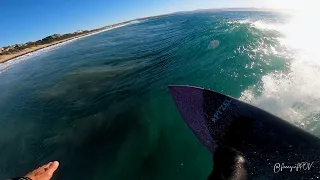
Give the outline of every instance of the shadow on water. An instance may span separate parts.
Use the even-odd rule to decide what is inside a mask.
[[[55,152],[61,152],[61,154],[54,154],[50,156],[60,159],[62,164],[61,171],[56,175],[57,179],[68,179],[72,178],[81,179],[100,179],[106,171],[112,169],[117,158],[118,151],[122,149],[123,144],[130,138],[131,131],[134,131],[139,122],[139,115],[137,110],[138,104],[134,107],[126,106],[127,109],[123,109],[123,103],[121,109],[121,111],[115,112],[111,110],[101,113],[97,116],[85,118],[76,123],[73,127],[72,130],[61,134],[59,141],[52,144],[53,148],[51,149],[56,149],[63,148]],[[84,174],[78,172],[86,172]]]
[[[36,167],[42,164],[55,159],[61,161],[61,165],[60,170],[57,174],[58,179],[64,179],[85,178],[92,179],[92,177],[110,168],[115,160],[117,152],[126,140],[138,125],[140,120],[139,113],[144,97],[140,94],[146,92],[140,90],[144,88],[137,86],[126,80],[132,72],[133,68],[139,66],[139,64],[126,62],[115,67],[108,67],[90,68],[67,74],[61,81],[56,83],[47,90],[43,90],[28,97],[21,95],[25,102],[20,104],[16,104],[15,109],[24,112],[21,114],[17,113],[17,115],[11,114],[10,122],[1,122],[2,128],[6,127],[1,133],[1,153],[4,157],[1,162],[0,169],[3,173],[0,174],[1,178],[15,176],[18,174],[24,174],[32,167]],[[122,86],[115,86],[115,81],[119,81]],[[82,171],[87,172],[84,174],[78,173]],[[9,156],[11,152],[15,156]],[[15,148],[15,152],[11,151]]]
[[[11,115],[12,122],[7,124],[7,131],[2,132],[1,145],[0,151],[6,158],[0,166],[2,171],[0,179],[27,173],[32,168],[53,160],[59,160],[61,165],[55,176],[55,179],[138,179],[142,177],[148,179],[161,179],[172,176],[184,178],[188,173],[192,176],[187,167],[194,168],[198,166],[204,177],[208,174],[205,169],[210,169],[210,165],[202,169],[200,164],[207,163],[209,159],[201,159],[200,155],[194,154],[192,160],[192,152],[197,152],[200,145],[178,115],[168,93],[162,88],[164,83],[156,83],[161,79],[166,77],[164,70],[168,63],[160,58],[156,64],[145,66],[136,62],[133,64],[128,62],[111,67],[91,67],[68,73],[52,85],[35,93],[28,97],[24,97],[24,102],[17,109],[22,108],[23,114]],[[182,147],[189,148],[186,152],[180,153]],[[203,153],[207,152],[203,147]],[[187,156],[191,160],[185,160]]]
[[[31,167],[36,167],[46,162],[54,160],[58,160],[62,163],[56,177],[58,179],[94,179],[93,176],[102,177],[97,174],[102,174],[109,169],[115,168],[113,163],[117,158],[118,151],[122,149],[123,143],[128,141],[134,144],[137,141],[141,142],[143,136],[148,137],[148,134],[142,131],[137,131],[142,120],[139,115],[143,97],[125,97],[130,95],[118,93],[112,94],[119,100],[108,107],[107,102],[110,97],[103,100],[97,106],[101,107],[101,104],[106,104],[105,108],[95,109],[85,110],[85,108],[90,108],[90,104],[82,107],[84,111],[81,118],[78,112],[71,109],[66,109],[62,112],[58,112],[67,106],[55,109],[56,114],[53,114],[53,109],[51,109],[51,117],[47,116],[44,121],[40,118],[31,120],[25,117],[26,122],[16,122],[15,125],[19,128],[10,127],[11,132],[2,137],[1,152],[7,159],[6,163],[1,165],[7,173],[12,172],[7,177],[18,174],[23,174]],[[16,152],[11,152],[16,156],[9,156],[11,149],[16,149]],[[46,114],[46,110],[42,110],[42,114]],[[19,142],[19,144],[14,144],[10,142]],[[136,139],[132,139],[134,135]]]

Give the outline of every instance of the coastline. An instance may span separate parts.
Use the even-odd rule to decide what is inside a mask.
[[[105,31],[121,27],[126,25],[128,24],[123,24],[125,25],[121,25],[114,27],[105,29],[93,32],[86,34],[84,34],[76,36],[66,39],[46,44],[34,46],[35,47],[28,48],[18,52],[7,55],[0,55],[0,64],[1,64],[19,57],[33,52],[53,46],[59,44],[69,41],[85,37],[100,33]]]
[[[15,53],[7,55],[4,55],[0,56],[0,63],[3,63],[19,57],[42,49],[55,45],[77,38],[78,37],[74,37],[72,38],[63,40],[54,42],[48,44],[40,45],[30,48],[28,48],[22,51]]]
[[[176,14],[193,12],[210,11],[214,11],[218,12],[220,11],[224,12],[233,11],[283,11],[285,12],[290,11],[291,13],[291,10],[275,9],[270,9],[250,8],[220,8],[218,9],[203,9],[192,11],[184,11],[166,14],[146,17],[120,23],[116,25],[111,25],[111,27],[107,28],[100,30],[102,29],[92,32],[87,33],[89,34],[84,34],[76,36],[66,39],[46,44],[34,46],[35,47],[28,48],[18,52],[6,55],[0,55],[0,64],[1,64],[19,57],[39,50],[44,49],[51,46],[63,43],[68,41],[73,40],[92,35],[106,31],[124,26],[130,24],[135,21],[140,21],[148,19],[157,18]]]

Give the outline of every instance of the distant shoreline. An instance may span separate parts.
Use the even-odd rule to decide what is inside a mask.
[[[124,22],[113,25],[108,26],[98,29],[92,30],[92,31],[85,34],[77,35],[76,36],[61,40],[58,40],[50,43],[38,45],[32,46],[34,47],[27,48],[17,52],[14,52],[10,54],[2,55],[0,53],[0,64],[11,60],[27,54],[33,52],[50,47],[51,46],[63,43],[72,40],[91,35],[99,33],[116,28],[118,28],[126,25],[129,24],[134,21],[138,20],[138,21],[156,18],[178,14],[190,13],[199,12],[217,12],[248,11],[278,11],[281,9],[271,9],[251,8],[219,8],[215,9],[202,9],[191,11],[183,11],[166,14],[141,18],[136,19],[129,21]],[[287,11],[289,10],[285,10],[283,11]]]
[[[72,38],[63,40],[54,42],[52,43],[41,45],[36,46],[31,48],[28,48],[19,52],[14,53],[7,55],[1,55],[0,58],[0,63],[3,63],[19,57],[42,49],[55,45],[72,40],[73,39],[77,38],[79,37],[74,37]]]
[[[18,52],[13,53],[6,55],[0,55],[0,64],[14,59],[27,54],[43,49],[56,45],[69,41],[92,35],[96,34],[109,30],[121,27],[126,25],[128,24],[123,24],[109,28],[103,29],[101,30],[88,33],[75,36],[67,39],[55,41],[54,42],[41,45],[34,46],[30,48],[25,49]]]

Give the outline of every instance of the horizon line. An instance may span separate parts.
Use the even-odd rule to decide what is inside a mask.
[[[90,29],[80,29],[70,32],[64,34],[67,34],[74,33],[80,30],[85,31],[90,31],[95,30],[109,26],[112,26],[117,25],[123,23],[129,23],[136,20],[142,20],[150,18],[155,18],[161,16],[173,15],[181,13],[196,12],[204,11],[217,10],[221,10],[218,12],[225,12],[222,10],[228,10],[228,9],[236,11],[239,10],[243,9],[244,10],[243,12],[252,10],[263,11],[296,11],[292,9],[275,8],[255,7],[219,7],[221,8],[216,8],[200,9],[180,11],[178,11],[167,13],[149,16],[135,18],[130,20],[125,21],[121,21],[113,24],[109,24],[101,27]],[[23,43],[9,44],[11,45],[0,46],[0,48],[28,43],[26,42],[21,42]],[[43,40],[43,38],[57,34],[58,33],[53,33],[55,34],[50,34],[42,38]],[[31,40],[27,42],[34,41],[38,41],[36,40]],[[42,39],[37,39],[40,40]]]

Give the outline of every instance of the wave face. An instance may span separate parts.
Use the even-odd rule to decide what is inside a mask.
[[[115,179],[119,180],[152,179],[206,179],[212,168],[212,158],[208,151],[202,146],[185,124],[178,113],[167,90],[167,84],[183,84],[203,87],[227,94],[255,105],[281,117],[316,135],[320,134],[319,122],[320,82],[318,78],[320,74],[318,55],[319,37],[314,16],[304,15],[294,15],[271,12],[203,12],[172,15],[156,19],[134,22],[126,26],[97,34],[71,42],[60,47],[37,52],[22,58],[0,65],[0,179],[21,175],[49,161],[59,160],[61,165],[55,177],[60,180],[69,179]]]

